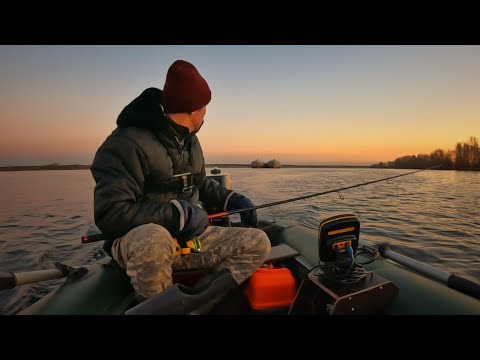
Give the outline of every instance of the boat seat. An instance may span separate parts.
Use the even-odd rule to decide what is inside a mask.
[[[281,244],[276,246],[272,246],[271,250],[266,260],[265,259],[265,263],[270,263],[275,261],[282,260],[293,257],[299,254],[299,252],[288,245],[286,244]]]
[[[173,272],[173,282],[176,283],[178,282],[188,286],[188,285],[192,286],[194,284],[206,275],[212,272],[211,270],[203,269],[192,269],[188,270],[178,270]],[[280,260],[291,258],[299,254],[299,252],[294,249],[286,244],[281,244],[276,246],[272,246],[271,250],[266,260],[265,259],[265,263],[271,263]]]
[[[174,284],[179,283],[185,286],[193,286],[200,280],[213,271],[206,269],[190,269],[188,270],[176,270],[172,272],[172,279]]]

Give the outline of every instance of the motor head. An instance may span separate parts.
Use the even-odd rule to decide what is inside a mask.
[[[325,263],[332,262],[340,262],[346,259],[350,259],[352,262],[357,250],[360,231],[360,222],[358,218],[355,214],[341,214],[326,219],[321,222],[319,228],[319,236],[318,240],[319,250],[319,257],[320,261]]]

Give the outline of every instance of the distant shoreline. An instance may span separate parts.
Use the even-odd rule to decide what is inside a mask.
[[[80,165],[77,164],[73,165],[46,165],[24,166],[8,166],[0,167],[0,172],[27,171],[36,171],[59,170],[89,170],[92,165]],[[404,167],[400,168],[388,167],[379,167],[374,164],[372,165],[301,165],[282,165],[282,168],[342,168],[346,169],[365,168],[402,169],[420,169],[417,167]],[[205,168],[212,168],[217,167],[221,169],[224,168],[250,168],[252,166],[248,164],[206,164]],[[446,170],[469,171],[480,171],[480,169],[475,168],[471,169],[468,168],[464,169],[444,169]],[[264,169],[269,169],[271,168],[252,168],[260,172]],[[278,170],[278,168],[274,168],[273,171]],[[444,170],[443,168],[438,170]]]
[[[56,170],[86,170],[90,169],[91,165],[77,165],[50,165],[10,166],[0,167],[0,171],[33,171]],[[372,166],[350,165],[282,165],[282,168],[369,168]],[[216,167],[221,168],[251,168],[251,165],[247,164],[205,164],[206,168],[212,168]]]
[[[12,166],[0,167],[0,171],[27,171],[48,170],[81,170],[90,169],[90,165],[39,165],[37,166]]]
[[[370,168],[370,165],[363,165],[365,166],[359,165],[288,165],[282,164],[280,168]],[[211,167],[228,168],[251,168],[251,165],[249,164],[206,164],[205,166],[209,168]],[[251,169],[281,169],[279,168],[265,168],[262,167],[258,168],[253,168]]]

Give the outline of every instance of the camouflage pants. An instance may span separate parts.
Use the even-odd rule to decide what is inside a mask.
[[[112,247],[112,256],[127,273],[136,292],[146,298],[150,298],[164,290],[172,284],[172,270],[211,269],[216,271],[227,268],[231,271],[235,280],[240,284],[261,266],[269,254],[271,246],[267,234],[261,230],[253,228],[209,226],[203,234],[197,238],[201,241],[202,249],[201,253],[193,253],[179,256],[175,256],[175,249],[174,240],[168,230],[158,224],[146,224],[135,228],[122,237],[115,240]]]

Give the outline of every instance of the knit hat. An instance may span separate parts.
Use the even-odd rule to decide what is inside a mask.
[[[177,60],[172,64],[168,70],[165,83],[163,89],[163,98],[162,102],[166,113],[180,113],[196,111],[209,103],[211,99],[211,91],[206,81],[199,73],[195,66],[188,62],[181,60]]]

